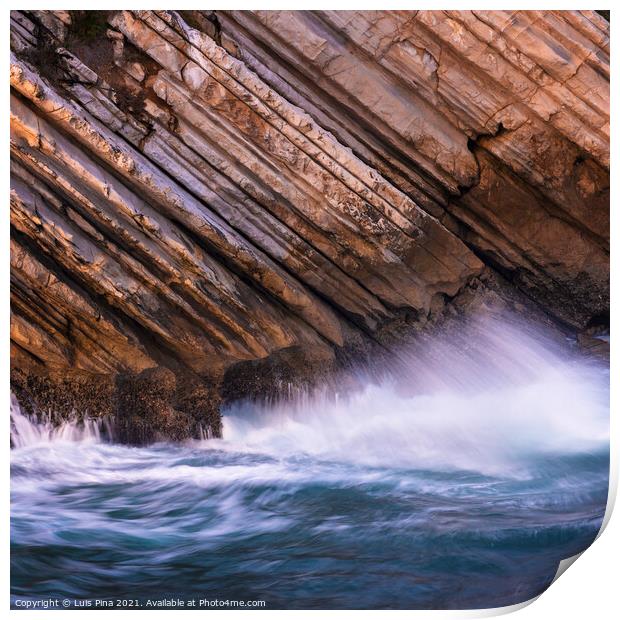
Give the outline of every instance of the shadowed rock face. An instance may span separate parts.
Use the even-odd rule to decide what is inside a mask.
[[[219,397],[272,395],[275,386],[324,378],[354,360],[389,354],[404,330],[414,335],[469,307],[479,309],[481,294],[514,301],[578,331],[605,320],[609,309],[609,24],[593,11],[470,12],[466,11],[297,12],[277,11],[20,11],[11,13],[11,271],[13,388],[32,409],[86,409],[91,414],[115,413],[126,441],[219,433]],[[101,384],[102,399],[92,398],[93,386]]]

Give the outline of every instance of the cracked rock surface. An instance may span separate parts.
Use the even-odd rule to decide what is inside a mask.
[[[75,408],[121,417],[128,441],[219,433],[220,394],[257,395],[279,383],[311,382],[334,371],[347,359],[388,351],[405,323],[416,334],[491,292],[496,298],[517,298],[569,330],[580,331],[605,321],[609,310],[609,23],[591,11],[16,11],[11,13],[11,331],[13,388],[22,401],[63,416]]]

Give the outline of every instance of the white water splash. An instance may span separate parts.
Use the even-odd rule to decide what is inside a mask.
[[[595,452],[606,447],[609,440],[609,380],[606,370],[589,362],[567,359],[567,351],[554,351],[552,344],[540,342],[534,335],[503,324],[489,322],[472,326],[458,338],[450,334],[409,355],[405,369],[378,385],[369,382],[360,390],[341,398],[321,395],[266,407],[241,402],[229,408],[224,417],[224,441],[218,442],[223,449],[263,453],[283,459],[300,453],[317,458],[363,465],[442,470],[470,470],[492,475],[527,477],[534,458]]]
[[[35,420],[24,415],[16,399],[12,395],[10,409],[11,430],[10,437],[13,448],[21,448],[54,442],[100,442],[102,437],[102,431],[105,431],[106,423],[99,419],[86,419],[82,421],[76,419],[64,421],[61,425],[55,425],[49,420]]]

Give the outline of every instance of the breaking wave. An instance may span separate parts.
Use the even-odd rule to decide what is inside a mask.
[[[607,368],[579,358],[529,330],[498,322],[481,323],[434,340],[400,357],[402,362],[380,381],[359,375],[357,390],[306,395],[293,402],[266,405],[238,402],[224,411],[224,438],[182,445],[122,446],[108,442],[101,422],[66,423],[59,428],[34,422],[12,408],[12,596],[151,597],[164,593],[190,597],[206,591],[233,598],[264,599],[269,607],[429,608],[490,607],[519,603],[541,592],[552,580],[559,561],[584,549],[596,536],[605,510],[608,483],[609,377]]]

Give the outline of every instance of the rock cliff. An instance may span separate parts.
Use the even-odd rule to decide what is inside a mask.
[[[218,402],[221,396],[260,395],[293,383],[328,375],[348,361],[395,349],[403,333],[418,333],[489,296],[529,308],[576,332],[607,321],[609,306],[609,24],[593,11],[214,11],[16,11],[11,13],[11,330],[13,390],[33,408],[63,415],[74,409],[94,415],[115,413],[127,441],[219,432]]]

